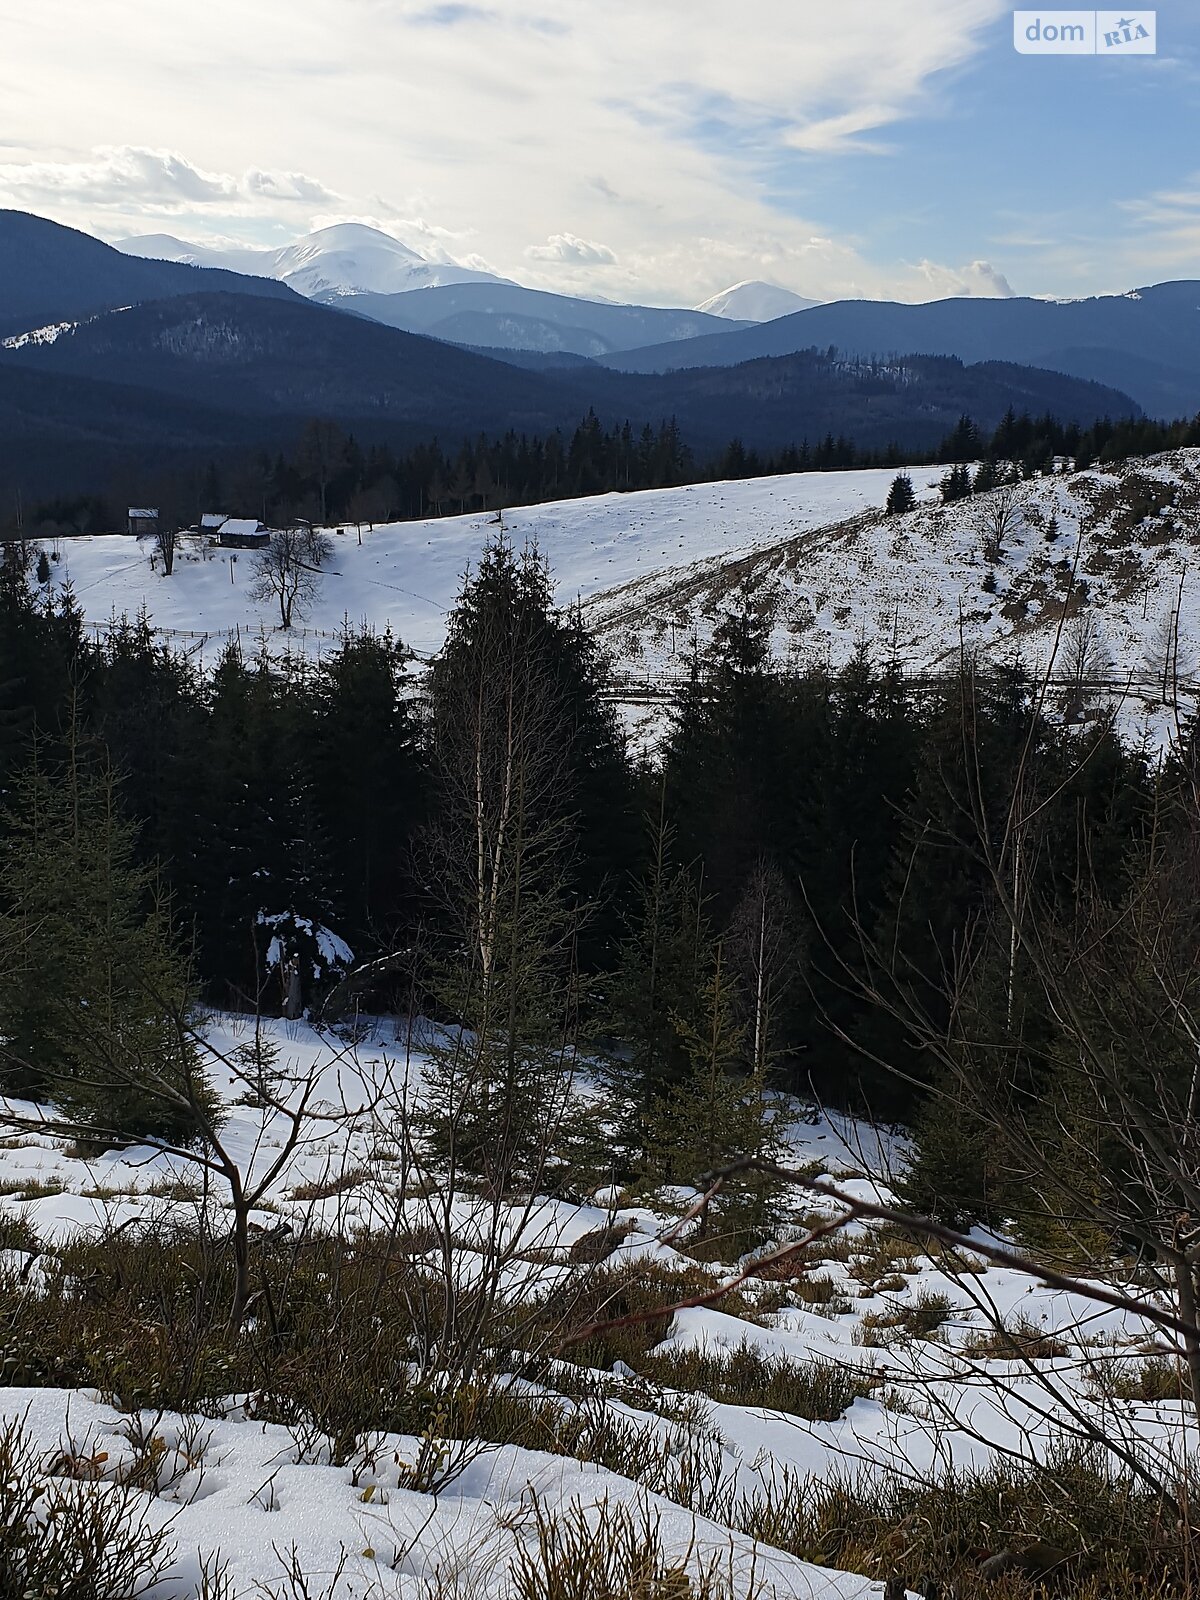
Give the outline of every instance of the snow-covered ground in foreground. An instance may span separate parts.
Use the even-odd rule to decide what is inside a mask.
[[[562,603],[591,597],[649,574],[676,573],[694,562],[753,551],[884,505],[893,471],[868,471],[789,476],[594,497],[506,511],[502,526],[515,545],[534,540],[551,566]],[[438,650],[463,574],[498,527],[496,513],[364,527],[333,532],[334,556],[311,614],[293,629],[295,648],[318,654],[346,624],[390,631],[422,655]],[[170,579],[152,565],[152,543],[121,534],[59,540],[54,582],[69,578],[88,621],[98,624],[144,611],[158,628],[225,637],[238,631],[250,641],[263,630],[278,641],[278,608],[249,599],[253,555],[185,542]],[[928,494],[941,469],[912,468],[917,488]]]
[[[192,1600],[205,1558],[219,1551],[236,1596],[265,1593],[251,1585],[282,1581],[286,1561],[293,1551],[315,1597],[341,1572],[335,1600],[468,1594],[475,1600],[508,1600],[513,1593],[510,1567],[519,1540],[530,1535],[533,1505],[592,1508],[623,1501],[647,1505],[658,1518],[663,1547],[674,1556],[691,1550],[697,1563],[715,1559],[746,1594],[753,1577],[761,1594],[783,1600],[859,1600],[880,1587],[859,1576],[830,1571],[763,1548],[597,1467],[552,1455],[503,1446],[471,1463],[450,1488],[434,1496],[398,1489],[386,1463],[415,1456],[418,1439],[386,1434],[373,1441],[380,1466],[352,1471],[305,1457],[290,1429],[248,1420],[234,1408],[228,1417],[203,1424],[200,1464],[188,1467],[198,1447],[180,1441],[182,1418],[155,1419],[156,1434],[182,1455],[182,1474],[167,1494],[146,1503],[154,1525],[167,1526],[178,1553],[173,1577],[154,1588],[148,1600]],[[125,1432],[128,1419],[89,1396],[58,1390],[0,1390],[0,1417],[22,1416],[29,1431],[48,1445],[107,1452],[113,1474],[131,1455]],[[444,1586],[457,1575],[460,1587]]]
[[[1117,1364],[1130,1371],[1157,1347],[1150,1323],[969,1258],[878,1253],[878,1239],[855,1225],[844,1249],[798,1269],[789,1282],[750,1284],[764,1305],[752,1318],[715,1307],[678,1311],[661,1348],[733,1353],[746,1344],[799,1365],[822,1359],[867,1375],[870,1389],[833,1422],[815,1422],[762,1406],[708,1402],[685,1423],[660,1385],[630,1373],[596,1374],[615,1413],[671,1439],[702,1438],[731,1488],[752,1495],[787,1471],[824,1478],[875,1463],[925,1475],[1011,1453],[1028,1461],[1072,1436],[1072,1413],[1099,1420],[1129,1448],[1176,1460],[1192,1444],[1180,1405],[1116,1400],[1100,1379]],[[363,1461],[337,1468],[320,1444],[247,1417],[244,1397],[231,1396],[223,1416],[203,1423],[200,1449],[180,1418],[146,1418],[178,1461],[146,1515],[171,1521],[179,1564],[162,1600],[191,1600],[201,1559],[220,1551],[239,1596],[280,1576],[280,1553],[295,1547],[310,1578],[329,1578],[346,1557],[341,1596],[419,1599],[436,1573],[457,1562],[470,1595],[504,1597],[516,1541],[528,1536],[533,1499],[547,1507],[651,1504],[668,1554],[722,1552],[743,1577],[753,1565],[765,1600],[825,1596],[857,1600],[880,1587],[865,1578],[825,1571],[751,1541],[599,1466],[507,1446],[488,1449],[436,1497],[399,1487],[395,1462],[411,1459],[417,1440],[390,1436]],[[275,1069],[319,1079],[318,1100],[332,1120],[318,1122],[264,1199],[263,1227],[360,1229],[428,1219],[428,1198],[402,1196],[395,1141],[387,1138],[403,1081],[420,1086],[425,1059],[395,1023],[379,1020],[353,1045],[301,1022],[264,1024],[281,1051]],[[80,1230],[194,1216],[200,1199],[183,1197],[169,1180],[195,1176],[181,1159],[138,1147],[84,1161],[46,1135],[24,1132],[0,1146],[0,1216],[25,1218],[48,1249]],[[611,1264],[644,1259],[683,1264],[684,1236],[667,1239],[691,1196],[666,1192],[641,1205],[601,1189],[592,1202],[532,1197],[501,1215],[498,1233],[516,1244],[504,1281],[508,1295],[538,1297],[571,1273],[571,1244],[606,1223],[628,1228]],[[0,1418],[20,1418],[46,1452],[108,1453],[108,1475],[119,1472],[128,1422],[90,1391],[0,1389]],[[886,1196],[890,1165],[903,1158],[903,1140],[815,1112],[787,1124],[793,1163],[817,1163],[852,1197]],[[234,1102],[225,1139],[245,1171],[261,1170],[279,1153],[279,1119]],[[254,1036],[249,1019],[220,1015],[210,1023],[213,1077],[228,1095],[233,1081],[224,1063]],[[489,1223],[487,1202],[462,1194],[453,1207],[460,1271],[469,1272]],[[997,1319],[1046,1341],[1031,1360],[997,1354],[982,1341]],[[39,1260],[14,1250],[7,1262],[36,1294]],[[358,1180],[325,1198],[311,1198],[312,1186],[351,1171]],[[736,1275],[738,1262],[710,1268],[715,1285]],[[827,1280],[832,1297],[825,1303],[808,1288],[814,1276]],[[805,1200],[803,1210],[832,1210],[832,1202]]]

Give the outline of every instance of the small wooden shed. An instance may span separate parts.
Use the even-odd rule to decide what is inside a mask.
[[[158,508],[131,508],[127,512],[129,534],[136,537],[158,534],[160,526],[160,516]]]

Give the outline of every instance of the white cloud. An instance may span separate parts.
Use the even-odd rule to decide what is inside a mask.
[[[820,118],[789,130],[784,141],[791,148],[811,153],[843,153],[849,151],[864,153],[883,153],[887,147],[879,141],[862,137],[866,133],[899,119],[895,107],[880,105],[859,107],[837,115]]]
[[[237,180],[217,174],[205,174],[183,157],[170,151],[131,147],[113,148],[99,147],[89,159],[61,162],[39,161],[0,163],[0,193],[10,200],[81,200],[97,208],[141,206],[154,211],[183,211],[214,204],[226,204],[237,195]]]
[[[240,176],[202,170],[184,156],[170,150],[125,146],[96,148],[87,159],[54,162],[42,160],[0,163],[0,197],[12,205],[33,209],[65,204],[94,212],[116,211],[144,216],[194,215],[215,209],[223,214],[254,211],[264,202],[304,206],[336,199],[321,183],[302,174],[251,169]]]
[[[982,298],[1004,298],[1013,296],[1014,292],[1006,277],[987,261],[977,260],[955,270],[925,260],[917,268],[920,278],[928,285],[929,293],[921,298],[977,297]]]
[[[1188,187],[1154,192],[1148,196],[1127,201],[1122,208],[1137,222],[1137,232],[1140,243],[1152,242],[1156,257],[1164,270],[1179,269],[1189,276],[1195,276],[1195,261],[1200,248],[1200,173],[1190,178]]]
[[[256,169],[251,169],[246,172],[243,182],[244,187],[250,195],[271,200],[281,200],[307,204],[328,204],[337,197],[318,181],[303,174],[293,173],[264,172]]]
[[[532,261],[590,266],[599,265],[616,265],[617,255],[606,245],[581,239],[570,233],[553,234],[545,245],[529,246],[524,253]]]
[[[1114,226],[1112,220],[1081,200],[1044,214],[1028,213],[1012,217],[994,241],[1009,262],[1028,271],[1032,264],[1043,284],[1051,285],[1055,294],[1090,294],[1123,293],[1131,289],[1176,278],[1195,279],[1200,250],[1200,173],[1184,174],[1176,185],[1139,196],[1113,198],[1114,210],[1128,221],[1126,226]]]

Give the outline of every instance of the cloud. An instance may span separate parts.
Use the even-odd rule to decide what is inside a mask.
[[[917,273],[929,285],[929,298],[972,297],[977,298],[1006,298],[1014,296],[1015,292],[1005,276],[987,261],[978,260],[958,269],[948,268],[927,260],[919,263]]]
[[[896,107],[887,105],[857,107],[841,114],[824,117],[791,129],[786,133],[784,141],[788,147],[810,153],[847,153],[851,152],[883,154],[889,146],[877,140],[868,140],[861,137],[866,132],[899,120],[900,113]]]
[[[532,261],[590,266],[617,264],[617,255],[608,246],[579,238],[570,233],[561,233],[550,236],[545,245],[527,247],[525,254]]]
[[[15,206],[34,209],[72,203],[84,205],[90,211],[115,211],[140,216],[200,215],[215,210],[224,215],[251,212],[264,201],[302,207],[333,202],[338,197],[317,180],[300,173],[251,168],[242,175],[205,171],[176,151],[131,146],[111,147],[97,147],[87,159],[56,162],[41,160],[0,163],[0,196]]]
[[[1005,296],[1014,293],[1004,274],[984,260],[956,268],[928,260],[889,272],[868,266],[851,244],[816,232],[800,236],[794,228],[721,235],[703,231],[658,239],[654,223],[624,251],[564,229],[548,235],[545,243],[521,247],[525,272],[491,250],[481,252],[476,227],[453,228],[378,197],[370,208],[347,207],[325,183],[303,173],[252,167],[240,175],[207,170],[177,152],[139,147],[102,147],[83,161],[0,163],[0,199],[27,209],[86,214],[84,225],[101,215],[125,220],[107,227],[108,236],[140,231],[145,221],[164,217],[188,219],[177,231],[200,242],[229,244],[253,241],[279,243],[305,231],[354,221],[390,234],[431,261],[457,264],[502,276],[516,276],[557,290],[655,303],[694,304],[744,278],[764,278],[814,298],[895,298],[914,301],[962,295]],[[408,197],[423,206],[429,196]],[[239,218],[248,231],[236,232]]]
[[[131,201],[156,209],[184,209],[226,202],[236,195],[237,185],[235,179],[202,172],[183,157],[167,150],[99,147],[88,160],[62,162],[34,161],[0,164],[0,191],[10,197],[85,197],[96,207],[124,206]]]
[[[408,20],[417,27],[456,28],[464,25],[515,26],[550,35],[561,35],[570,31],[568,25],[555,17],[536,14],[517,14],[520,8],[509,6],[503,8],[482,6],[461,0],[447,0],[447,3],[426,6],[409,13]]]
[[[257,169],[250,169],[245,173],[244,186],[249,194],[269,199],[279,199],[304,203],[328,204],[338,198],[320,182],[303,174],[263,172]]]
[[[1043,285],[1053,294],[1115,294],[1171,279],[1195,279],[1200,250],[1200,174],[1182,165],[1174,183],[1141,195],[1113,197],[1100,212],[1079,199],[1073,207],[1019,215],[997,240],[1011,261],[1034,260]]]
[[[1147,196],[1124,201],[1121,208],[1136,221],[1139,236],[1152,235],[1166,250],[1169,259],[1180,261],[1195,255],[1200,238],[1200,174],[1194,174],[1184,181],[1186,186],[1156,191]]]

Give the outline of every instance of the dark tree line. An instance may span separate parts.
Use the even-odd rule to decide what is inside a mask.
[[[698,460],[673,419],[637,430],[629,422],[605,429],[593,412],[569,435],[480,437],[451,448],[434,441],[401,452],[380,444],[365,449],[330,420],[312,419],[291,451],[254,454],[237,463],[212,461],[205,469],[171,470],[102,492],[65,497],[22,508],[22,532],[34,538],[123,528],[128,497],[155,502],[172,526],[191,526],[208,511],[257,518],[278,527],[298,518],[324,523],[376,523],[492,510],[582,496],[783,474],[921,463],[920,452],[861,448],[851,439],[830,434],[770,453],[747,448],[737,438],[710,460]],[[965,415],[931,455],[928,464],[1013,463],[1028,475],[1048,471],[1057,458],[1088,465],[1200,443],[1200,419],[1167,424],[1148,419],[1098,420],[1088,428],[1010,411],[990,434]],[[15,511],[5,518],[10,533],[16,530]]]

